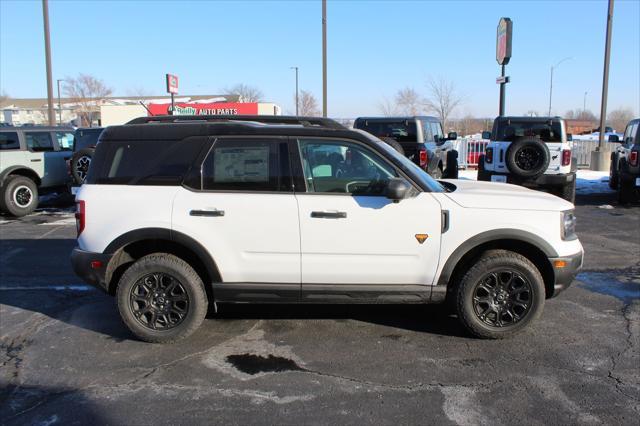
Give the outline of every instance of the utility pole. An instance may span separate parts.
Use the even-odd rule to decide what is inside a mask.
[[[295,104],[296,116],[300,115],[299,114],[299,98],[298,79],[298,75],[299,67],[295,66],[290,68],[295,70]]]
[[[322,56],[323,66],[322,64],[323,72],[323,117],[327,117],[327,31],[326,27],[327,23],[326,12],[326,0],[322,0]]]
[[[550,80],[549,102],[549,107],[548,116],[551,116],[552,104],[552,98],[553,78],[553,74],[554,68],[556,68],[562,63],[565,61],[572,59],[571,57],[566,57],[558,62],[557,64],[551,67]]]
[[[42,0],[44,29],[45,49],[46,70],[47,86],[48,110],[48,119],[50,127],[55,125],[55,117],[53,101],[53,86],[52,81],[51,58],[50,38],[48,4],[48,0]]]
[[[58,114],[59,118],[58,125],[61,125],[62,123],[62,111],[61,107],[60,88],[60,82],[62,81],[66,81],[63,79],[57,79],[57,88],[58,108]]]
[[[609,0],[608,7],[605,52],[603,77],[602,94],[600,120],[600,124],[599,141],[597,151],[601,151],[603,146],[606,123],[607,102],[608,94],[609,67],[610,61],[610,54],[613,16],[614,6],[614,0]]]

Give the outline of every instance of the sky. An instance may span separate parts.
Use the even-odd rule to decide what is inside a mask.
[[[443,78],[453,83],[464,101],[453,115],[497,116],[499,89],[495,81],[501,70],[495,60],[496,25],[502,16],[513,20],[513,55],[505,70],[512,80],[507,86],[506,113],[516,115],[534,111],[548,113],[550,67],[567,57],[554,71],[552,114],[564,114],[567,110],[582,109],[586,94],[586,107],[599,115],[602,84],[607,6],[607,0],[539,1],[327,1],[328,53],[328,116],[343,118],[381,114],[380,103],[406,86],[427,95],[427,80]],[[299,66],[300,88],[313,93],[321,106],[322,86],[321,0],[296,1],[63,1],[49,0],[53,80],[87,73],[103,80],[116,95],[149,94],[165,94],[165,72],[179,77],[181,95],[220,95],[224,89],[240,82],[260,88],[265,100],[279,104],[285,114],[294,112],[295,76],[291,66]],[[13,97],[47,97],[41,1],[0,0],[0,92]],[[609,90],[609,111],[619,107],[629,107],[640,116],[640,0],[615,0]]]

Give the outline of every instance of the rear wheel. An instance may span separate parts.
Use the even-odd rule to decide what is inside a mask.
[[[544,282],[538,269],[526,257],[513,252],[502,250],[491,250],[484,253],[463,276],[456,290],[456,308],[459,319],[469,332],[478,337],[483,338],[497,339],[509,337],[520,332],[541,315],[544,306],[545,294]]]
[[[71,161],[71,170],[74,181],[77,185],[82,185],[86,179],[92,159],[94,152],[94,150],[90,148],[85,148],[80,150],[73,154]]]
[[[446,177],[450,179],[458,179],[459,175],[458,170],[458,153],[456,150],[447,152],[446,161]]]
[[[611,156],[610,171],[609,176],[609,180],[608,184],[611,189],[616,190],[618,186],[618,181],[619,177],[618,170],[618,159],[616,153],[612,153]]]
[[[172,343],[191,335],[200,325],[204,319],[208,308],[208,301],[202,280],[191,266],[178,257],[164,253],[157,253],[142,257],[131,266],[121,277],[117,291],[118,308],[123,321],[134,335],[144,341],[156,343]]]
[[[478,158],[477,181],[489,181],[490,177],[489,173],[486,172],[484,168],[484,155],[480,155]]]
[[[37,187],[34,181],[24,176],[18,175],[12,175],[7,177],[3,186],[0,201],[0,209],[4,212],[17,217],[28,215],[34,211],[38,204],[38,192]]]

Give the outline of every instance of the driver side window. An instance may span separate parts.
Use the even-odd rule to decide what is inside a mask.
[[[398,176],[394,168],[373,151],[364,146],[354,143],[343,141],[300,140],[299,145],[304,174],[308,192],[325,193],[340,193],[356,195],[383,196],[388,180]]]

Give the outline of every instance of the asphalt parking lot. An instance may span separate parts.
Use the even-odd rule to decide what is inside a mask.
[[[368,423],[383,424],[638,424],[640,406],[640,206],[618,207],[613,192],[577,194],[578,234],[586,249],[585,267],[571,288],[546,304],[542,318],[526,333],[507,341],[484,341],[469,337],[453,316],[440,306],[223,306],[189,339],[168,347],[135,341],[119,320],[114,299],[84,285],[72,272],[68,256],[75,243],[75,227],[71,211],[55,205],[18,221],[0,216],[0,424],[149,424],[153,423],[304,424]]]

